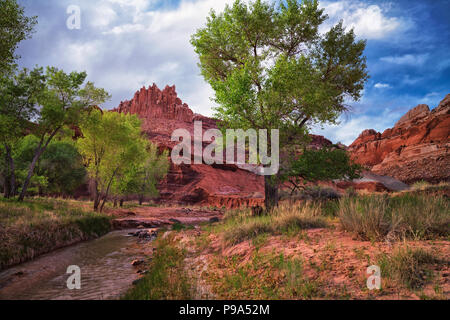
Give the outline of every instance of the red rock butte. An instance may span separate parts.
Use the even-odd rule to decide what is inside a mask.
[[[183,204],[198,204],[232,208],[242,206],[248,206],[261,205],[264,200],[264,181],[262,177],[232,165],[216,165],[210,166],[205,164],[179,165],[172,164],[167,177],[159,186],[161,201]],[[118,108],[112,110],[121,113],[137,114],[143,121],[143,129],[151,141],[157,144],[162,149],[171,150],[176,143],[171,141],[171,135],[174,130],[182,128],[188,130],[193,136],[194,121],[202,121],[204,131],[213,128],[217,128],[216,120],[193,113],[189,106],[178,98],[175,86],[167,86],[162,91],[154,84],[148,88],[143,88],[135,93],[133,100],[121,102]]]
[[[388,129],[381,133],[371,129],[363,131],[359,137],[352,143],[348,149],[355,161],[370,168],[374,173],[393,177],[407,183],[423,180],[431,182],[450,181],[450,144],[449,140],[450,128],[450,94],[448,94],[435,109],[430,110],[429,106],[421,104],[407,112],[396,124],[393,128]]]

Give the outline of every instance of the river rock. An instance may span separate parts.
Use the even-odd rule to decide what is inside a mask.
[[[131,264],[136,267],[144,264],[146,262],[143,260],[133,260]]]

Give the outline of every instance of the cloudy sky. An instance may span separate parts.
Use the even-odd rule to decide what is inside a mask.
[[[112,93],[112,99],[104,105],[105,109],[116,107],[120,101],[130,99],[139,88],[156,83],[161,89],[167,84],[176,85],[178,94],[197,114],[212,115],[214,106],[209,99],[214,95],[212,91],[199,74],[197,58],[189,41],[190,35],[203,25],[211,8],[221,11],[229,0],[18,0],[26,9],[27,15],[37,15],[39,23],[33,38],[22,43],[19,48],[20,64],[25,67],[53,65],[67,70],[87,71],[89,80]],[[324,135],[335,142],[351,143],[363,129],[371,128],[381,131],[394,125],[401,115],[418,104],[425,103],[434,108],[450,90],[450,0],[380,0],[376,1],[354,0],[320,1],[330,18],[324,26],[322,31],[342,18],[346,26],[354,28],[358,37],[369,40],[366,51],[370,76],[361,101],[352,104],[352,111],[342,117],[340,125],[312,129],[315,133]],[[81,30],[71,30],[66,27],[67,9],[71,5],[77,5],[81,10]]]

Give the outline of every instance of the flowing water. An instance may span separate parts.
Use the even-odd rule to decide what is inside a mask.
[[[139,277],[131,263],[135,259],[144,259],[142,248],[146,244],[138,244],[136,238],[127,236],[130,230],[112,232],[100,238],[90,241],[81,243],[49,253],[29,262],[8,269],[0,273],[0,299],[53,300],[86,300],[117,299],[132,286],[132,282]],[[80,266],[81,272],[81,290],[68,290],[67,281],[71,274],[67,274],[67,268],[72,265]]]

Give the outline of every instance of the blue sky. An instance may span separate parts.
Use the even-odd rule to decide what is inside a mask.
[[[175,84],[180,98],[196,112],[212,116],[214,104],[209,100],[214,94],[199,74],[196,56],[189,42],[190,35],[204,24],[210,8],[221,11],[230,0],[19,0],[28,15],[37,15],[39,23],[33,38],[22,43],[19,48],[20,65],[28,67],[53,65],[67,70],[88,71],[88,79],[112,93],[112,100],[105,104],[106,109],[116,107],[120,101],[132,98],[135,91],[154,82],[160,87]],[[351,112],[342,116],[340,125],[313,128],[314,133],[321,134],[334,141],[349,144],[365,129],[371,128],[381,131],[392,126],[407,110],[423,102],[433,108],[450,92],[450,0],[384,0],[374,1],[352,0],[320,1],[330,18],[323,26],[322,32],[342,18],[346,26],[354,28],[358,37],[368,41],[366,52],[369,72],[371,77],[365,88],[363,98],[352,106]],[[66,26],[66,21],[69,16],[66,12],[68,5],[78,5],[81,10],[81,30],[69,30]]]

